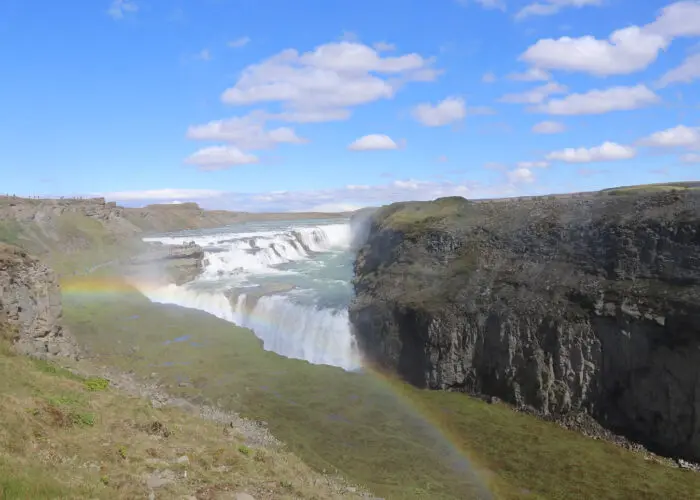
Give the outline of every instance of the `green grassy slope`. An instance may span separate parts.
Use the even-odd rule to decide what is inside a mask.
[[[305,498],[322,500],[343,497],[359,497],[354,494],[341,495],[337,486],[322,475],[311,470],[296,457],[286,451],[248,446],[240,433],[224,424],[214,423],[173,408],[156,409],[146,400],[128,396],[109,388],[106,379],[80,377],[54,364],[13,355],[6,340],[0,339],[0,491],[2,500],[121,499],[147,498],[149,491],[145,478],[160,476],[173,480],[157,490],[157,498],[183,498],[191,495],[211,499],[216,492],[232,491],[247,492],[259,499],[270,498],[279,499]],[[0,326],[4,336],[7,326]]]
[[[367,485],[375,494],[392,499],[429,498],[433,499],[464,498],[474,481],[464,473],[462,456],[470,456],[480,470],[479,477],[490,484],[499,498],[542,498],[553,499],[594,498],[607,499],[700,498],[700,476],[658,463],[608,443],[593,440],[530,416],[516,413],[502,404],[490,405],[461,394],[421,391],[383,377],[348,373],[332,367],[314,366],[264,351],[251,332],[198,311],[151,303],[133,292],[119,297],[86,299],[68,295],[65,300],[67,321],[81,342],[102,362],[164,381],[177,394],[193,399],[214,402],[241,412],[245,416],[266,421],[274,435],[287,442],[291,450],[316,469],[337,470],[350,479]],[[455,445],[463,454],[454,455]]]

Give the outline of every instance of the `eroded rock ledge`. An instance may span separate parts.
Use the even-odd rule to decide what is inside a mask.
[[[379,210],[372,218],[367,243],[359,250],[355,264],[355,298],[349,315],[361,346],[369,359],[420,387],[455,390],[496,397],[549,418],[564,420],[575,414],[588,414],[604,427],[665,455],[700,461],[700,191],[688,190],[650,194],[598,193],[566,198],[553,197],[473,203],[460,198],[390,205]]]
[[[133,276],[147,276],[162,279],[167,282],[179,285],[192,281],[202,273],[205,265],[205,252],[201,246],[193,242],[180,245],[169,245],[151,244],[148,251],[136,257],[131,258],[124,268],[125,274]]]
[[[74,340],[61,323],[62,312],[60,288],[55,273],[40,261],[19,248],[0,243],[0,321],[11,325],[15,334],[13,339],[16,350],[21,353],[43,358],[58,356],[77,357],[79,350]]]

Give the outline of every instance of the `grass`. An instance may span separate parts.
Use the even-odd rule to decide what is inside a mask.
[[[204,420],[177,409],[154,409],[148,400],[128,396],[108,388],[105,379],[83,378],[53,364],[12,355],[5,339],[0,342],[0,496],[3,500],[22,499],[122,499],[147,498],[149,493],[143,477],[168,469],[175,480],[156,491],[159,498],[179,498],[197,494],[199,498],[211,498],[216,491],[246,491],[258,498],[336,498],[333,487],[326,477],[311,470],[291,454],[283,450],[253,449],[243,444],[243,437],[219,424]]]
[[[22,232],[20,224],[14,219],[8,220],[0,220],[0,242],[15,245],[21,243]]]
[[[115,235],[99,221],[86,215],[78,213],[65,213],[57,216],[42,229],[37,223],[29,222],[21,224],[14,219],[0,220],[0,243],[6,243],[20,247],[32,254],[40,257],[58,273],[71,275],[74,271],[82,272],[91,267],[108,261],[132,255],[145,246],[132,235],[124,236],[117,241]]]
[[[382,225],[413,234],[420,234],[426,227],[437,226],[446,219],[460,219],[469,213],[471,202],[461,197],[444,197],[433,201],[423,202],[396,203],[379,209],[374,218],[382,221]]]
[[[631,186],[627,186],[602,190],[600,193],[615,196],[630,194],[650,194],[664,192],[681,192],[691,190],[696,190],[699,188],[692,183],[686,185],[683,183],[669,183],[667,184],[651,184]]]
[[[239,411],[242,415],[267,422],[273,434],[288,444],[290,451],[318,470],[337,471],[354,482],[365,484],[374,494],[390,499],[432,498],[437,499],[467,498],[476,481],[467,471],[470,463],[500,499],[530,498],[555,499],[588,498],[612,499],[700,498],[700,476],[650,461],[608,443],[595,441],[536,418],[514,412],[504,405],[491,405],[460,394],[420,391],[385,377],[348,373],[332,367],[317,366],[265,352],[251,332],[197,311],[151,303],[134,292],[115,299],[95,297],[87,301],[70,296],[64,297],[65,315],[72,330],[100,361],[146,377],[152,377],[170,386],[169,392],[194,400],[207,401]],[[236,448],[238,457],[254,456]]]

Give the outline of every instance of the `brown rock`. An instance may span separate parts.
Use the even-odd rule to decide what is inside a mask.
[[[18,333],[15,339],[15,346],[18,352],[44,358],[55,356],[77,357],[78,353],[77,344],[61,323],[62,313],[60,288],[56,277],[52,270],[40,261],[19,248],[0,243],[0,321],[4,321],[15,327]]]

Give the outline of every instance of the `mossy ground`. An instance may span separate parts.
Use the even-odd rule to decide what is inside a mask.
[[[650,184],[620,187],[607,189],[600,191],[600,194],[616,196],[630,194],[649,194],[665,192],[681,192],[689,190],[695,190],[700,189],[697,182],[688,182],[686,183],[681,182],[677,183],[670,183]]]
[[[415,234],[420,234],[427,228],[440,227],[443,221],[448,220],[452,223],[458,222],[469,213],[471,202],[464,198],[455,196],[442,198],[433,201],[400,203],[396,203],[378,210],[374,217],[382,221],[382,225],[403,232],[408,235]]]
[[[467,455],[480,469],[479,477],[490,485],[497,498],[536,498],[559,499],[584,498],[664,498],[700,498],[700,475],[661,465],[608,443],[593,440],[527,415],[517,414],[504,405],[490,405],[461,394],[420,391],[384,377],[358,374],[284,358],[263,350],[252,333],[198,311],[151,303],[135,292],[116,297],[64,296],[65,317],[73,332],[100,362],[164,382],[173,394],[228,407],[247,417],[265,421],[274,435],[286,443],[291,451],[316,469],[337,472],[388,499],[439,498],[468,498],[474,481],[465,471]]]
[[[322,500],[339,497],[326,477],[311,470],[295,456],[286,451],[247,447],[242,437],[233,430],[173,408],[155,409],[148,400],[128,396],[110,388],[106,380],[98,377],[84,378],[56,365],[12,354],[6,338],[12,336],[3,328],[0,344],[0,496],[2,500],[148,499],[149,491],[143,477],[167,470],[173,482],[157,489],[157,498],[183,498],[193,494],[199,499],[215,499],[217,492],[230,491],[249,492],[259,499],[306,498]]]

